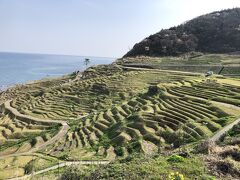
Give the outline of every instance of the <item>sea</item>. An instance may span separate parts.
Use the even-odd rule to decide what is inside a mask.
[[[97,57],[83,56],[59,55],[37,54],[13,53],[0,52],[0,90],[4,90],[7,88],[18,84],[22,84],[36,80],[41,80],[39,79],[54,77],[59,77],[71,73],[75,71],[82,71],[88,67],[103,64],[111,64],[116,58]],[[89,63],[87,66],[84,62],[87,57],[89,59]]]

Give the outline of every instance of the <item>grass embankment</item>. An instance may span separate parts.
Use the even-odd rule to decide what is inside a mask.
[[[43,169],[56,164],[58,163],[57,159],[49,157],[50,156],[44,156],[36,154],[36,155],[21,156],[15,157],[9,157],[2,160],[0,160],[0,179],[5,179],[13,177],[22,176],[28,173],[31,173],[33,170],[36,171]]]
[[[214,179],[208,173],[205,166],[200,157],[195,156],[190,158],[185,158],[176,155],[168,156],[145,157],[140,155],[135,156],[131,156],[123,160],[116,161],[115,163],[102,167],[98,168],[95,172],[91,173],[88,179],[172,179],[169,177],[172,173],[176,174],[177,173],[182,174],[185,179]]]
[[[238,55],[218,54],[214,54],[190,53],[177,57],[147,57],[127,58],[121,59],[117,61],[119,64],[126,65],[132,65],[142,67],[156,68],[164,70],[173,70],[178,71],[195,72],[205,73],[208,71],[213,71],[215,74],[228,75],[240,76],[240,65],[239,67],[240,60],[240,56]]]
[[[72,166],[51,171],[47,172],[42,175],[38,175],[33,178],[38,179],[44,178],[48,180],[51,176],[51,179],[56,179],[60,177],[60,179],[66,179],[67,176],[70,179],[74,177],[76,179],[96,180],[103,179],[163,179],[170,180],[175,177],[187,179],[192,180],[192,179],[207,180],[211,180],[215,179],[213,175],[212,177],[207,170],[207,168],[202,160],[201,156],[195,154],[188,157],[183,157],[176,154],[172,155],[159,155],[148,157],[141,154],[132,154],[132,155],[120,160],[115,161],[107,165],[101,166],[92,165],[88,166],[79,165],[77,166]]]
[[[201,76],[155,71],[125,70],[118,66],[101,66],[90,68],[82,74],[82,78],[74,81],[75,75],[56,82],[43,83],[43,87],[36,83],[18,91],[11,105],[21,113],[44,119],[51,119],[64,120],[68,122],[70,129],[65,137],[47,147],[44,152],[61,160],[100,159],[110,159],[130,157],[137,152],[144,154],[155,154],[159,152],[171,150],[189,142],[197,142],[202,139],[209,137],[231,121],[231,115],[237,116],[239,112],[212,103],[212,100],[228,103],[234,105],[239,105],[239,89],[235,80],[228,83],[212,79],[207,79]],[[198,158],[186,158],[179,163],[169,162],[167,156],[156,157],[152,159],[141,156],[130,160],[126,159],[107,166],[103,169],[99,169],[101,175],[106,178],[112,176],[129,177],[133,171],[133,177],[167,177],[171,171],[178,171],[188,178],[197,177],[205,173],[201,168],[203,166]],[[24,123],[20,120],[15,121],[14,117],[9,117],[10,126],[4,126],[11,136],[17,130],[21,131],[31,129],[33,125]],[[36,138],[31,136],[28,140],[20,136],[19,141],[26,141],[33,146],[49,138],[42,136],[48,130],[38,126],[35,128],[40,131]],[[126,171],[127,176],[121,174],[120,169]],[[193,172],[187,165],[193,165]],[[10,136],[5,135],[4,139],[8,140]],[[13,147],[17,144],[9,144],[8,147]],[[2,116],[8,115],[4,112]],[[40,163],[35,164],[40,167]],[[96,176],[93,172],[92,177]],[[194,168],[198,166],[200,169]]]
[[[200,53],[196,54],[187,54],[177,57],[170,56],[166,57],[144,57],[130,58],[125,58],[123,59],[125,63],[141,63],[157,65],[236,65],[240,63],[240,56],[238,55],[217,54],[205,54]],[[120,59],[117,63],[121,63],[122,59]]]

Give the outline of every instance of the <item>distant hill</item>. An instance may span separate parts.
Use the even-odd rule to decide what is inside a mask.
[[[154,56],[173,56],[183,54],[189,52],[195,51],[207,53],[229,53],[236,52],[240,51],[240,8],[234,8],[221,11],[217,11],[212,13],[197,17],[178,26],[167,29],[162,30],[159,32],[146,38],[142,41],[134,46],[124,57],[139,56],[139,55]]]

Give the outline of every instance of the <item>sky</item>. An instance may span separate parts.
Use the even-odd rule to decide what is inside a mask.
[[[116,57],[121,57],[138,42],[142,40],[146,37],[163,29],[178,25],[197,16],[218,10],[236,7],[240,7],[240,0],[0,0],[0,52],[7,52],[43,53],[50,54],[82,55],[87,56]]]

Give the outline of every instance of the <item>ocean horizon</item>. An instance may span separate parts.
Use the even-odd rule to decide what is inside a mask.
[[[84,56],[66,55],[44,54],[36,54],[4,52],[0,52],[0,90],[3,90],[10,86],[14,86],[14,85],[27,83],[32,81],[39,80],[46,78],[55,77],[59,77],[71,73],[75,71],[84,71],[87,67],[97,65],[104,64],[110,64],[117,58],[102,57]],[[90,63],[86,66],[84,63],[85,58],[90,59]]]

